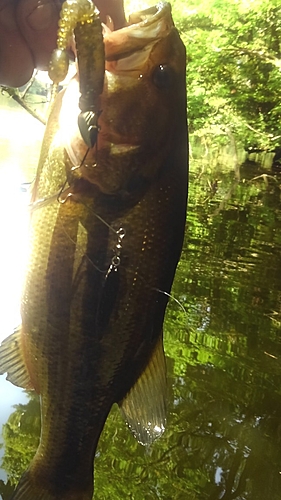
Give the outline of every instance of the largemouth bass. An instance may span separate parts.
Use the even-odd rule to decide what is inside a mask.
[[[126,28],[104,35],[105,61],[104,82],[101,95],[95,98],[96,129],[88,144],[82,139],[77,122],[79,112],[79,78],[74,78],[66,90],[59,94],[49,117],[32,198],[30,238],[31,249],[22,298],[22,325],[0,346],[0,373],[8,373],[8,380],[22,387],[35,390],[40,394],[41,412],[41,437],[37,452],[14,493],[12,500],[91,500],[93,493],[93,463],[98,440],[112,405],[118,403],[134,435],[143,443],[149,443],[163,432],[165,425],[165,391],[166,383],[162,331],[165,309],[182,247],[186,212],[187,182],[187,138],[185,72],[185,49],[172,20],[169,3],[160,5],[134,15]],[[79,66],[80,80],[84,77]]]

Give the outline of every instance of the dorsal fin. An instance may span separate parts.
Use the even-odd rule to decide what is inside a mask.
[[[0,374],[8,373],[6,379],[15,385],[27,389],[33,389],[29,374],[25,364],[21,346],[21,341],[20,337],[21,333],[21,327],[19,327],[10,336],[3,340],[0,346]]]
[[[125,397],[119,404],[123,415],[126,420],[131,431],[140,443],[146,445],[150,444],[164,432],[166,423],[166,365],[163,344],[163,337],[161,335],[148,364],[134,385]]]

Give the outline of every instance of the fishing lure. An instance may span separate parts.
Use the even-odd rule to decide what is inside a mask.
[[[49,76],[53,83],[56,92],[60,82],[64,80],[67,75],[69,66],[69,58],[67,49],[73,40],[73,32],[74,34],[74,44],[77,57],[79,76],[80,93],[79,106],[81,112],[78,117],[78,126],[82,137],[88,148],[94,147],[97,141],[99,127],[98,120],[100,113],[98,106],[99,97],[102,92],[104,83],[105,62],[105,58],[102,28],[98,12],[91,0],[65,0],[61,9],[57,39],[57,48],[53,51],[49,67]]]
[[[81,112],[78,116],[78,126],[82,137],[88,148],[80,164],[72,167],[71,171],[79,169],[84,163],[90,148],[96,146],[99,128],[98,119],[100,115],[99,104],[99,97],[103,90],[105,66],[105,56],[102,29],[98,11],[91,0],[65,0],[62,5],[57,36],[57,45],[52,54],[48,73],[50,78],[53,82],[54,94],[57,93],[59,84],[66,78],[69,67],[68,47],[71,45],[74,49],[77,57],[80,95],[79,106]],[[122,247],[122,241],[126,232],[121,226],[117,231],[97,214],[92,214],[116,234],[117,240],[109,267],[105,272],[105,282],[112,271],[116,271],[119,266]],[[31,204],[31,210],[37,209],[51,202],[56,201],[63,205],[69,198],[74,198],[73,187],[68,186],[67,178],[59,192],[46,198],[40,199]]]

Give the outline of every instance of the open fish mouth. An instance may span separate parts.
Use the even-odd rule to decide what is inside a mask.
[[[142,50],[149,45],[148,51],[151,49],[150,44],[155,42],[169,33],[174,24],[173,23],[170,4],[166,2],[161,2],[154,6],[145,10],[130,14],[127,26],[116,31],[112,31],[106,26],[104,32],[105,53],[106,61],[117,61],[121,59],[126,59],[132,56],[137,60],[139,55],[137,52]],[[131,70],[134,68],[133,60],[127,61]]]
[[[109,27],[104,25],[105,69],[105,76],[104,87],[99,106],[100,111],[98,140],[95,146],[88,151],[86,160],[84,164],[87,168],[96,166],[96,151],[110,150],[111,155],[120,155],[136,153],[141,148],[142,138],[130,133],[130,130],[126,133],[117,126],[111,111],[117,105],[109,98],[125,87],[129,89],[131,85],[137,85],[137,80],[145,76],[151,52],[155,44],[168,35],[174,27],[170,3],[162,2],[149,9],[130,14],[127,26],[112,32]],[[60,119],[62,133],[64,137],[63,142],[74,168],[78,168],[87,151],[86,145],[83,141],[77,126],[77,117],[79,113],[78,104],[78,82],[72,80],[63,99],[63,104]],[[125,79],[124,83],[119,83],[119,91],[116,83],[119,76]],[[73,103],[77,102],[77,107]]]
[[[127,26],[115,31],[111,31],[106,27],[104,32],[106,84],[109,91],[114,90],[115,78],[115,74],[126,75],[133,75],[137,78],[143,78],[142,70],[143,71],[151,53],[154,44],[169,34],[174,25],[171,12],[171,3],[161,2],[150,8],[130,14]],[[103,117],[101,113],[101,127],[99,137],[99,143],[98,147],[102,148],[108,146],[113,154],[123,154],[127,152],[135,152],[140,146],[139,138],[129,134],[125,136],[116,129],[113,132],[114,122],[111,127],[102,127]]]

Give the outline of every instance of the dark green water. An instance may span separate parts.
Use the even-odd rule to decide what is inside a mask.
[[[150,448],[144,448],[135,441],[120,416],[118,408],[113,408],[102,435],[95,460],[95,500],[157,500],[231,500],[280,500],[281,494],[281,329],[281,208],[280,197],[281,177],[272,176],[271,171],[250,163],[234,169],[233,158],[219,159],[196,158],[191,163],[189,211],[185,243],[172,294],[180,301],[185,311],[174,301],[170,301],[165,324],[165,344],[168,372],[168,419],[166,433]],[[37,446],[40,424],[38,400],[29,397],[6,381],[3,375],[0,379],[0,415],[3,444],[0,477],[0,492],[3,500],[8,500],[14,484],[31,459]],[[14,204],[25,202],[27,194],[20,192],[18,178],[12,187]],[[22,248],[17,234],[10,241],[11,225],[6,223],[5,237],[18,252]],[[7,292],[9,272],[1,281],[2,299],[8,304]],[[9,201],[1,207],[1,221],[6,221]],[[13,269],[18,253],[14,253],[10,264],[2,267]],[[11,323],[16,323],[16,302],[12,311]],[[12,220],[15,228],[18,218],[16,214]],[[2,329],[7,333],[8,321]],[[13,284],[18,280],[15,273]]]

